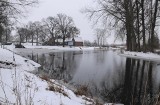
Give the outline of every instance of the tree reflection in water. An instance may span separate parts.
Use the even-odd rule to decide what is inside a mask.
[[[75,54],[81,53],[83,52],[74,53],[76,52],[57,52],[59,53],[55,52],[57,53],[44,54],[38,55],[39,54],[34,55],[32,52],[31,58],[29,54],[29,56],[32,60],[36,61],[36,62],[41,64],[41,67],[40,67],[38,72],[36,73],[41,74],[47,75],[50,79],[51,78],[59,80],[64,80],[65,78],[65,82],[69,82],[73,77],[74,73],[74,69],[72,68],[77,68],[75,67],[79,64],[77,64],[81,59],[78,58],[78,60],[75,56]]]
[[[104,88],[102,92],[102,96],[105,101],[122,103],[125,105],[159,105],[155,103],[157,103],[159,95],[159,87],[156,91],[156,88],[152,86],[157,86],[154,83],[153,71],[155,70],[156,63],[150,62],[148,61],[138,60],[127,58],[126,61],[126,66],[124,79],[124,83],[116,86],[113,88],[109,90],[104,83],[103,86]]]

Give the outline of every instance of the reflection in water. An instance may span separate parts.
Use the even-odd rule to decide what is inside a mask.
[[[122,101],[120,101],[126,105],[156,105],[157,96],[159,92],[159,88],[158,90],[153,89],[153,84],[155,87],[153,75],[154,68],[152,67],[157,66],[151,62],[136,60],[128,58],[127,57],[126,64],[125,77],[124,84],[122,92]]]
[[[77,64],[79,59],[75,60],[77,61],[76,63],[75,61],[74,53],[72,52],[68,53],[62,52],[57,52],[59,53],[44,54],[36,56],[38,57],[38,58],[37,62],[41,64],[42,65],[39,69],[39,73],[48,75],[50,79],[51,78],[52,78],[60,80],[65,79],[66,82],[69,82],[72,78],[74,74],[74,68],[76,68]],[[37,58],[32,59],[35,61],[36,61]]]
[[[76,86],[83,85],[87,85],[91,92],[93,96],[99,97],[105,101],[110,102],[119,103],[123,103],[126,105],[152,105],[158,102],[160,81],[160,76],[159,65],[155,62],[150,62],[141,60],[137,60],[128,58],[126,59],[118,55],[112,51],[83,51],[85,52],[80,51],[74,52],[73,51],[63,52],[37,53],[34,51],[28,53],[21,51],[16,51],[24,56],[28,57],[33,60],[43,65],[39,69],[38,74],[43,74],[48,75],[49,78],[53,78],[59,80],[63,80],[68,83]]]

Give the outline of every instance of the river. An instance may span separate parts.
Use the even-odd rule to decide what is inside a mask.
[[[14,51],[19,54],[25,57],[33,60],[41,65],[37,73],[38,74],[43,74],[48,76],[48,78],[52,78],[58,80],[63,80],[64,82],[77,88],[81,86],[87,86],[89,90],[89,95],[98,97],[107,102],[120,103],[127,105],[153,105],[157,103],[159,98],[160,86],[160,64],[156,62],[152,62],[141,60],[133,59],[122,57],[118,55],[118,51],[108,50],[104,51],[100,50],[90,51],[61,51],[42,49],[15,49]]]

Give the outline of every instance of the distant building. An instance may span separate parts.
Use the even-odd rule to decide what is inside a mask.
[[[66,38],[65,41],[65,45],[72,46],[83,46],[83,41],[81,37],[77,37],[73,38]],[[55,45],[62,45],[63,43],[63,39],[56,39],[55,43],[57,44]]]
[[[74,47],[75,46],[83,46],[83,41],[81,37],[76,37],[72,39]]]

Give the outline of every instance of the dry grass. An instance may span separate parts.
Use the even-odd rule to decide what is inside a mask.
[[[57,86],[53,85],[49,85],[48,90],[51,91],[60,93],[69,98],[70,98],[67,93],[66,93],[62,87]]]
[[[83,95],[87,96],[89,92],[89,91],[88,87],[84,85],[85,86],[81,86],[75,90],[77,91],[73,92],[77,95]]]
[[[46,81],[51,82],[47,75],[44,75],[40,76],[41,79]]]
[[[95,100],[95,105],[104,105],[98,101],[100,100]]]
[[[70,98],[67,93],[66,93],[62,87],[63,86],[61,86],[57,84],[56,84],[50,80],[50,79],[47,75],[44,75],[40,76],[41,79],[47,81],[49,86],[48,86],[47,90],[60,93],[69,98]]]

